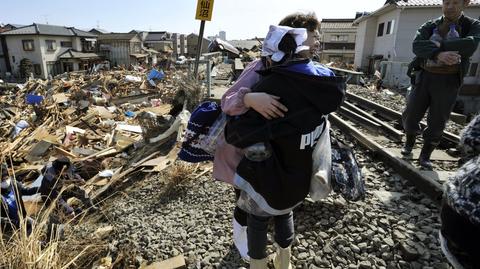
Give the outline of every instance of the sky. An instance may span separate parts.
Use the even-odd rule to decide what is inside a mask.
[[[90,29],[97,26],[112,32],[127,32],[133,29],[149,31],[167,31],[187,34],[199,32],[200,21],[194,19],[197,0],[101,0],[85,0],[81,1],[59,0],[0,0],[2,9],[0,13],[0,22],[17,24],[48,23],[54,25],[72,26],[81,29]],[[212,21],[207,21],[205,27],[205,36],[217,35],[220,30],[226,31],[228,40],[258,37],[265,37],[269,24],[276,24],[285,16],[293,12],[315,12],[319,18],[353,18],[356,12],[376,10],[384,4],[385,0],[258,0],[215,0],[214,4]]]

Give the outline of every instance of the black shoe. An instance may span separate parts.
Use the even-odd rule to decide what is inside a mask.
[[[433,170],[433,165],[430,159],[428,158],[422,158],[422,156],[420,156],[419,161],[420,166],[425,169],[428,170]]]
[[[407,134],[406,137],[406,141],[404,146],[401,152],[401,154],[405,156],[409,156],[412,155],[412,151],[415,143],[416,137],[416,135]]]
[[[419,162],[420,166],[428,170],[432,170],[433,169],[433,165],[430,159],[431,155],[436,147],[438,145],[437,144],[426,142],[425,142],[422,148],[419,158]]]

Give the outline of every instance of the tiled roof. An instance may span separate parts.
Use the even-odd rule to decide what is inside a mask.
[[[98,54],[94,53],[89,53],[76,51],[72,49],[70,49],[68,50],[59,56],[60,59],[93,59],[100,58],[100,56]]]
[[[403,1],[405,0],[400,0],[396,2],[396,5],[401,6],[411,7],[416,6],[420,7],[427,6],[438,6],[442,5],[443,0],[411,0]],[[471,0],[470,3],[470,5],[480,5],[480,0]]]
[[[167,33],[168,32],[149,32],[147,36],[145,41],[147,42],[150,41],[164,41],[169,39]]]
[[[108,34],[99,35],[97,40],[130,40],[134,38],[134,37],[138,35],[135,33],[112,33]]]
[[[9,31],[2,33],[2,35],[33,35],[38,34],[43,35],[66,36],[92,37],[96,37],[96,35],[91,33],[87,32],[71,27],[60,26],[54,25],[40,24],[34,23],[34,24],[22,27]]]
[[[367,15],[360,17],[355,20],[355,25],[371,17],[378,16],[385,13],[393,10],[397,8],[413,8],[436,7],[441,7],[443,0],[388,0],[384,6],[373,12]],[[480,7],[480,0],[470,0],[470,7],[474,6],[475,7]]]
[[[321,21],[320,28],[323,29],[354,29],[357,27],[353,25],[353,23],[354,19],[324,19]]]

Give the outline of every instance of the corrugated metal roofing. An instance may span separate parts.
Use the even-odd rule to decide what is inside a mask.
[[[443,0],[410,0],[406,1],[402,0],[400,0],[396,2],[396,5],[401,6],[416,6],[420,7],[425,6],[438,6],[442,5]],[[471,0],[470,3],[470,5],[480,5],[480,0]]]
[[[97,35],[87,32],[71,27],[60,26],[54,25],[40,24],[34,23],[34,24],[22,27],[9,31],[2,33],[2,35],[27,35],[38,34],[45,35],[66,36],[92,37],[94,37]]]

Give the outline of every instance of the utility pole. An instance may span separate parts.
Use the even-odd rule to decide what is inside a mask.
[[[194,73],[194,78],[197,79],[199,61],[202,49],[203,38],[205,25],[205,21],[211,21],[211,16],[212,18],[214,0],[198,0],[197,5],[196,15],[196,19],[201,21],[200,28],[199,36],[198,39],[195,64]]]

